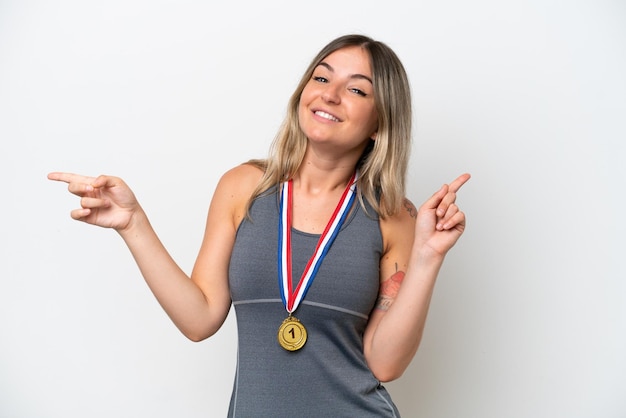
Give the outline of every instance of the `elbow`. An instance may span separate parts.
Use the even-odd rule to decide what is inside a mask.
[[[412,357],[413,356],[402,356],[398,358],[390,359],[388,355],[380,356],[373,356],[371,352],[366,351],[365,354],[366,361],[369,368],[372,373],[377,380],[384,383],[393,381],[401,377],[408,366]]]
[[[217,333],[223,324],[225,319],[225,315],[221,320],[217,321],[206,320],[201,318],[200,319],[196,318],[191,321],[175,323],[180,332],[188,339],[193,342],[200,342],[205,340]]]
[[[368,366],[370,370],[374,376],[377,380],[383,383],[390,382],[399,378],[402,376],[406,368],[406,364],[397,362],[392,362],[386,361],[382,362],[378,361],[368,361]]]
[[[383,369],[378,371],[372,370],[372,372],[377,380],[381,382],[381,383],[385,383],[393,381],[399,378],[403,375],[404,370]]]
[[[193,342],[200,342],[205,340],[212,336],[217,331],[202,329],[183,329],[179,329],[184,336],[188,339]]]
[[[193,342],[200,342],[208,338],[208,336],[204,336],[197,334],[190,334],[184,333],[185,337],[189,340]]]

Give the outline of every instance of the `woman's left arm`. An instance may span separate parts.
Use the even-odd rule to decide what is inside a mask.
[[[381,282],[378,300],[369,320],[364,336],[364,353],[370,368],[379,381],[390,381],[400,377],[413,358],[420,343],[436,279],[446,254],[458,240],[465,228],[465,215],[456,204],[456,194],[463,184],[469,180],[469,174],[462,174],[449,185],[444,185],[425,202],[418,210],[406,199],[405,209],[381,222],[385,251],[380,264]]]

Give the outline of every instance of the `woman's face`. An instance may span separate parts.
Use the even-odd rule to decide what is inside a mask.
[[[346,47],[330,54],[315,68],[311,78],[306,85],[301,95],[299,105],[299,121],[302,129],[310,142],[332,145],[344,150],[361,149],[371,138],[375,138],[377,127],[377,117],[369,56],[365,50],[359,47]]]

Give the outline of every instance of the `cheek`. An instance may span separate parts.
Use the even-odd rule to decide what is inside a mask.
[[[301,96],[298,107],[297,112],[298,124],[300,129],[304,134],[304,135],[308,137],[310,133],[311,125],[311,116],[307,107],[303,101]]]
[[[376,111],[371,109],[368,115],[364,120],[364,126],[367,126],[370,133],[378,130],[378,116]]]
[[[314,90],[309,82],[304,87],[300,95],[300,99],[299,102],[301,106],[311,102],[312,97],[314,94]]]
[[[310,101],[309,95],[306,86],[305,88],[300,95],[300,98],[298,102],[298,117],[301,118],[305,113],[307,109],[307,104],[311,102]]]
[[[305,106],[303,106],[302,101],[302,99],[301,99],[298,105],[297,113],[298,121],[301,128],[303,126],[305,110]]]

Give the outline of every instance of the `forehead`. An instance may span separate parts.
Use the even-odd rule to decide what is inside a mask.
[[[368,51],[358,46],[351,46],[339,49],[331,53],[322,60],[318,66],[323,66],[334,72],[345,72],[351,74],[359,74],[371,77],[372,73],[371,69],[370,58]]]

